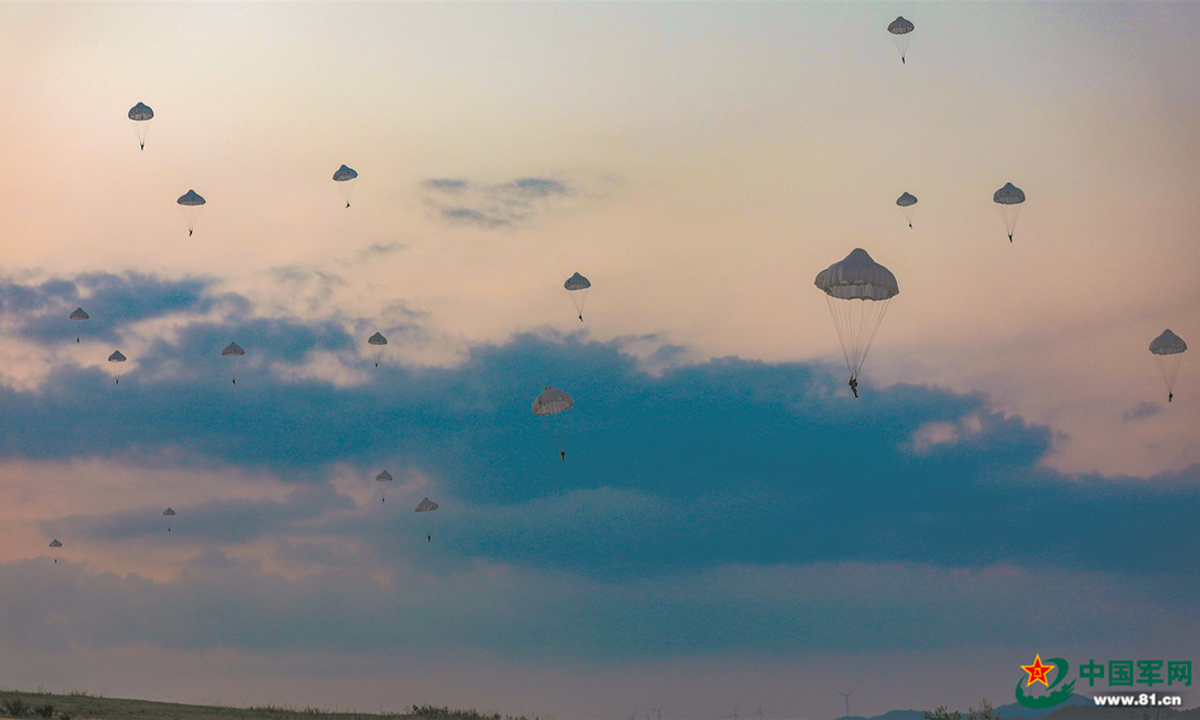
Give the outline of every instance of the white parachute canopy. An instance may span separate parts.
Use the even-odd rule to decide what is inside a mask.
[[[541,394],[533,401],[532,408],[535,415],[542,416],[548,416],[562,412],[572,407],[574,403],[573,399],[565,392],[550,386],[546,386]]]
[[[386,337],[379,332],[377,332],[368,338],[368,344],[375,347],[375,350],[373,356],[375,366],[377,368],[382,355],[382,348],[388,344]]]
[[[205,199],[190,188],[186,193],[177,199],[177,204],[182,207],[185,219],[189,232],[190,237],[193,233],[196,221],[201,208],[206,204]]]
[[[816,275],[815,285],[824,292],[842,347],[851,380],[855,382],[891,298],[899,293],[897,281],[891,271],[873,260],[865,250],[857,247],[841,261],[833,264]]]
[[[338,185],[340,191],[346,204],[346,208],[350,208],[350,198],[353,189],[354,181],[359,175],[356,171],[344,164],[343,163],[333,175],[333,179]]]
[[[1025,202],[1026,197],[1023,191],[1009,182],[994,193],[994,201],[999,207],[1004,222],[1011,243],[1021,204]]]
[[[385,469],[376,476],[376,480],[381,483],[386,482],[392,482],[394,479],[392,475]],[[382,488],[385,486],[381,486],[381,502],[385,502],[386,498],[382,496]]]
[[[245,355],[245,350],[235,342],[231,342],[222,350],[221,355],[224,357],[237,357]],[[232,384],[236,384],[236,377],[235,364],[231,362],[230,367]]]
[[[900,16],[899,16],[888,25],[888,32],[892,35],[902,60],[904,65],[910,35],[915,27],[912,22]]]
[[[117,368],[116,373],[115,384],[119,384],[120,372],[120,363],[126,362],[127,358],[118,349],[108,356],[109,363],[115,363],[114,367]]]
[[[896,205],[901,208],[910,228],[912,228],[913,218],[918,200],[915,196],[905,191],[896,201]]]
[[[578,313],[579,320],[583,322],[582,311],[588,291],[591,286],[590,282],[587,278],[576,272],[564,282],[564,287],[569,293]]]
[[[154,116],[153,110],[148,106],[139,102],[129,110],[128,117],[132,121],[139,142],[140,148],[144,150],[145,139],[149,126],[149,122]]]
[[[1169,403],[1173,398],[1173,386],[1176,380],[1183,353],[1187,350],[1187,344],[1171,330],[1167,329],[1150,343],[1149,350],[1154,356],[1168,390]]]
[[[88,320],[90,316],[80,307],[70,313],[69,318],[71,320],[81,321]],[[77,342],[80,342],[80,337],[77,333]]]

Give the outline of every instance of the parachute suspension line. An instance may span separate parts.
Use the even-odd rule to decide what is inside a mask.
[[[1169,396],[1173,396],[1173,387],[1176,381],[1182,358],[1182,352],[1168,355],[1155,355],[1156,363],[1158,367],[1169,392]]]
[[[872,301],[862,300],[842,300],[826,295],[827,304],[833,317],[846,364],[851,379],[856,379],[867,356],[871,345],[884,316],[890,299]]]
[[[1016,204],[1007,205],[1001,204],[998,208],[1007,231],[1010,244],[1013,240],[1013,236],[1017,222],[1019,213],[1020,205]]]

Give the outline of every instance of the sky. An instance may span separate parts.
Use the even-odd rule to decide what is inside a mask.
[[[1148,346],[1164,329],[1200,343],[1200,3],[517,3],[0,4],[0,35],[0,375],[0,686],[164,700],[395,711],[420,703],[562,719],[720,718],[731,715],[820,720],[851,714],[1010,702],[1020,666],[1041,658],[1199,660],[1200,366],[1185,352],[1171,401]],[[838,336],[815,274],[861,246],[899,282],[852,396]],[[1027,193],[1011,243],[991,195],[1008,181]],[[572,395],[571,410],[538,419],[530,405],[547,384]],[[885,27],[900,14],[915,24],[904,63]],[[591,280],[581,323],[563,282],[577,271]],[[192,188],[206,199],[191,235],[176,199]],[[140,101],[154,109],[142,150],[127,111]],[[332,176],[342,163],[358,171],[347,206]],[[905,191],[918,197],[911,229],[894,200]],[[439,510],[411,512],[427,496]],[[247,354],[222,357],[231,340]]]

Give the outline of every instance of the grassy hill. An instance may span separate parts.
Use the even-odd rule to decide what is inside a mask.
[[[386,713],[327,711],[311,707],[299,708],[272,705],[241,708],[224,706],[192,705],[132,699],[100,697],[80,692],[64,694],[0,690],[0,720],[11,718],[49,718],[53,720],[370,720],[378,718],[401,720],[531,720],[524,717],[502,716],[498,714],[483,714],[473,710],[457,710],[427,706],[413,706],[404,712]]]

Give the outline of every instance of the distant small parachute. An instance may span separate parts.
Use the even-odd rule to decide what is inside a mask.
[[[205,199],[193,190],[189,189],[189,191],[178,198],[177,203],[182,207],[189,232],[190,237],[193,233],[196,221],[201,208],[206,204]]]
[[[245,355],[245,350],[234,342],[231,342],[222,350],[221,355],[225,357],[236,357]],[[231,363],[231,375],[232,383],[236,385],[236,375],[234,365],[235,364]]]
[[[354,181],[358,176],[358,173],[344,164],[343,163],[333,175],[333,180],[338,183],[339,189],[346,203],[346,208],[350,208],[350,197],[353,189]]]
[[[415,512],[419,513],[436,511],[439,508],[438,504],[425,497],[414,509]],[[431,543],[431,533],[429,530],[430,521],[425,523],[425,528],[427,531],[427,541]]]
[[[586,278],[577,272],[565,281],[564,286],[569,293],[578,313],[579,320],[583,322],[582,313],[582,309],[586,300],[588,290],[591,286],[590,281]]]
[[[127,358],[118,350],[109,355],[107,360],[111,363],[116,363],[115,368],[117,368],[116,373],[115,384],[119,384],[120,372],[120,363],[126,362]]]
[[[374,354],[373,353],[375,367],[377,368],[382,355],[383,349],[388,343],[386,337],[379,332],[377,332],[369,337],[367,342],[371,345],[375,347]]]
[[[1005,224],[1011,243],[1021,204],[1025,202],[1026,197],[1023,191],[1009,182],[994,193],[994,202],[999,205],[1000,212]]]
[[[149,122],[154,116],[153,110],[148,106],[139,102],[129,110],[128,115],[133,124],[139,142],[140,148],[144,150],[145,139],[149,126]]]
[[[90,316],[80,307],[70,313],[69,319],[79,321],[89,320]],[[80,342],[80,337],[77,333],[77,343]]]
[[[50,548],[56,549],[54,556],[54,561],[56,564],[59,554],[57,551],[57,549],[63,546],[61,542],[54,538],[49,545]]]
[[[816,276],[815,285],[824,292],[842,347],[850,378],[849,384],[857,398],[857,378],[891,298],[899,293],[896,277],[887,268],[873,260],[865,250],[857,247],[841,261],[833,264]]]
[[[167,526],[168,532],[171,532],[171,525],[173,518],[177,513],[170,507],[168,507],[161,513],[168,518],[168,524]]]
[[[544,419],[548,417],[562,412],[574,406],[574,400],[565,392],[550,386],[545,386],[544,391],[533,401],[532,410],[534,414]],[[560,441],[559,445],[561,460],[565,462],[565,451]]]
[[[914,24],[901,16],[899,16],[888,25],[888,32],[892,35],[902,60],[902,64],[904,64],[910,35],[914,29]]]
[[[376,480],[379,482],[392,482],[394,479],[392,475],[385,469],[376,476]],[[384,502],[386,498],[381,495],[381,502]],[[380,486],[381,488],[381,493],[384,486]]]
[[[913,217],[915,212],[915,207],[918,201],[916,197],[905,191],[896,201],[896,205],[901,208],[910,228],[912,228]]]
[[[1168,402],[1173,401],[1173,386],[1176,380],[1183,353],[1187,350],[1187,345],[1180,337],[1174,334],[1171,330],[1167,329],[1150,343],[1149,350],[1154,356],[1168,390]]]

